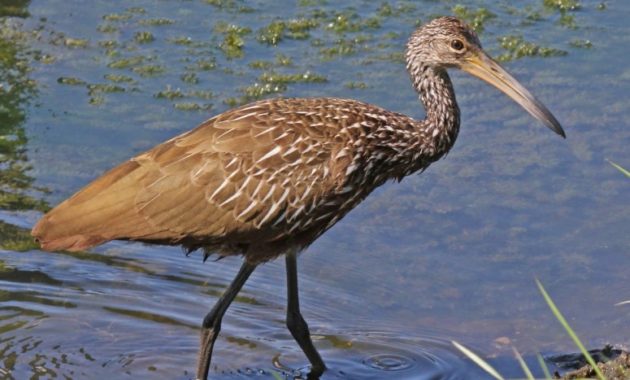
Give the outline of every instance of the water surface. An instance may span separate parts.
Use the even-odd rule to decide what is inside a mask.
[[[26,234],[48,204],[55,205],[108,168],[235,105],[264,96],[330,96],[355,98],[418,117],[424,117],[401,61],[402,48],[412,28],[436,15],[456,13],[477,24],[484,47],[551,108],[567,131],[567,141],[557,137],[492,88],[461,73],[452,73],[463,116],[460,137],[451,153],[424,173],[381,188],[299,257],[301,304],[316,344],[330,368],[322,379],[385,379],[487,378],[450,345],[454,339],[478,351],[508,377],[522,377],[510,350],[513,345],[528,358],[576,351],[536,291],[533,279],[539,277],[588,347],[629,343],[628,306],[614,306],[630,297],[627,269],[629,246],[628,179],[608,164],[606,158],[630,168],[628,120],[630,75],[626,60],[630,53],[629,6],[623,2],[582,1],[576,10],[544,5],[562,2],[459,1],[377,2],[354,0],[339,5],[324,1],[172,1],[92,2],[47,0],[38,2],[16,1],[1,7],[0,103],[0,370],[4,378],[192,378],[198,342],[197,326],[241,265],[238,257],[202,264],[200,254],[186,258],[179,249],[114,242],[81,254],[45,253],[37,250]],[[286,296],[283,260],[258,268],[226,315],[213,360],[212,378],[272,378],[271,370],[287,376],[305,372],[308,363],[284,326]]]

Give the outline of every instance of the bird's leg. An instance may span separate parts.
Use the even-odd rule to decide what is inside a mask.
[[[312,342],[307,323],[303,318],[300,312],[299,303],[296,256],[296,252],[288,252],[286,256],[287,286],[288,303],[286,324],[290,332],[305,354],[312,365],[308,378],[319,378],[326,368],[324,363]]]
[[[214,343],[220,331],[222,318],[231,303],[256,267],[256,265],[244,261],[244,262],[235,278],[211,310],[205,317],[202,324],[201,333],[201,338],[196,379],[199,380],[206,380],[208,375]]]

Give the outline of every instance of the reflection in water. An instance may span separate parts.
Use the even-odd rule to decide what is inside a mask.
[[[27,17],[30,0],[5,0],[0,5],[0,210],[47,210],[46,202],[33,196],[33,191],[43,191],[33,186],[34,179],[27,174],[30,168],[26,151],[27,138],[24,126],[28,106],[36,95],[36,84],[30,77],[29,52],[25,44],[25,37],[8,17]],[[76,308],[72,302],[53,297],[49,289],[61,286],[62,282],[39,270],[23,270],[6,264],[17,262],[0,260],[0,281],[3,285],[0,292],[0,378],[8,379],[70,376],[73,371],[59,366],[69,364],[72,356],[65,352],[60,352],[60,348],[42,351],[42,347],[46,346],[43,339],[22,333],[39,325],[48,315],[47,308]],[[36,248],[28,230],[0,221],[0,250],[23,251]],[[26,284],[36,290],[26,290],[16,284]],[[19,359],[28,356],[28,362]]]
[[[38,247],[30,235],[30,230],[18,227],[0,220],[0,249],[3,249],[15,251],[26,251],[31,249],[35,249]]]
[[[0,6],[0,17],[20,17],[24,18],[29,16],[28,7],[30,0],[3,0]]]
[[[0,209],[9,210],[45,210],[47,207],[45,202],[30,195],[33,189],[33,178],[26,173],[30,169],[26,152],[27,137],[23,126],[26,116],[26,108],[36,94],[36,84],[29,76],[30,71],[28,51],[25,45],[24,36],[12,23],[12,19],[0,17]],[[28,1],[9,1],[0,6],[0,15],[27,15],[26,8]]]

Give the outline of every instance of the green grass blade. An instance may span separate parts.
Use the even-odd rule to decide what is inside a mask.
[[[272,377],[273,375],[274,380],[283,380],[283,379],[277,372],[273,371],[271,371]]]
[[[592,357],[588,352],[584,346],[557,307],[553,301],[544,288],[541,282],[536,278],[536,283],[540,291],[551,310],[556,318],[564,328],[573,341],[580,350],[597,375],[598,379],[603,380],[607,380],[603,374]]]
[[[630,178],[630,171],[627,170],[621,166],[610,160],[607,160],[608,163],[624,174],[628,177]]]
[[[514,354],[525,374],[527,379],[530,380],[535,380],[535,379],[531,371],[524,360],[521,355],[516,348],[512,347]]]
[[[550,372],[548,367],[546,364],[544,359],[540,353],[537,353],[537,357],[539,364],[545,375],[545,379],[547,380],[551,380],[553,379]]]
[[[452,344],[466,356],[492,376],[498,380],[504,380],[504,378],[488,363],[467,348],[455,341],[451,341]]]

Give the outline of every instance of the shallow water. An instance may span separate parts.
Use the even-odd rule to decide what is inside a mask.
[[[536,351],[548,355],[576,351],[536,290],[533,278],[539,277],[588,347],[601,347],[604,343],[629,344],[628,305],[614,305],[630,298],[627,264],[630,253],[628,198],[630,182],[605,159],[630,167],[628,116],[630,79],[627,58],[630,53],[629,3],[582,0],[580,9],[564,11],[533,1],[517,8],[508,1],[388,2],[348,1],[342,6],[322,1],[279,2],[247,1],[173,1],[93,2],[46,0],[1,6],[2,22],[0,66],[0,154],[0,367],[1,378],[192,378],[198,341],[197,326],[239,268],[239,258],[201,264],[200,254],[186,258],[179,249],[114,242],[82,254],[40,253],[25,235],[45,207],[41,199],[53,206],[110,167],[241,102],[251,100],[262,86],[272,93],[265,96],[330,96],[355,98],[419,117],[423,116],[399,56],[413,26],[439,14],[466,13],[484,22],[480,35],[485,48],[495,57],[509,54],[498,39],[511,35],[564,53],[511,59],[503,64],[549,107],[567,130],[568,140],[559,139],[495,90],[463,74],[452,72],[463,116],[460,137],[451,153],[424,173],[381,188],[299,257],[301,304],[317,346],[330,369],[321,379],[386,379],[487,378],[449,343],[455,339],[479,352],[508,377],[523,377],[510,348],[515,346],[533,364]],[[281,259],[258,268],[225,317],[213,360],[212,378],[272,378],[271,370],[288,376],[306,372],[308,363],[284,326],[285,291],[284,264]],[[258,40],[270,35],[259,31],[275,20],[311,20],[286,30],[275,46]]]

